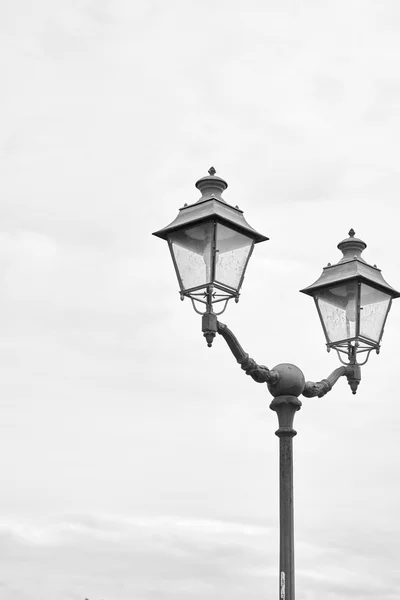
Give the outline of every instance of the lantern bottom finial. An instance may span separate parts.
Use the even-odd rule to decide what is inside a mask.
[[[361,380],[361,366],[357,363],[352,363],[346,367],[346,375],[348,382],[354,396],[356,394],[358,386]]]
[[[208,347],[211,347],[217,332],[217,315],[212,312],[206,312],[202,317],[202,331],[205,338],[207,342]]]
[[[212,343],[214,339],[216,334],[213,332],[209,332],[203,334],[207,342],[207,346],[210,347],[212,347]]]

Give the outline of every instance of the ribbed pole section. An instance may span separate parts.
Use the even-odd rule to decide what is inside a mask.
[[[280,493],[280,556],[279,579],[279,600],[295,600],[294,542],[294,513],[293,490],[293,438],[297,433],[293,428],[294,413],[301,408],[301,402],[296,396],[277,396],[271,403],[270,408],[278,413],[279,428],[275,433],[279,437],[280,451],[279,481]]]

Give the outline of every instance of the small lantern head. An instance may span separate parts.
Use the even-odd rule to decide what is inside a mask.
[[[218,302],[225,302],[224,307],[230,298],[238,299],[240,290],[248,262],[253,250],[254,244],[269,239],[256,231],[248,224],[239,208],[228,205],[222,197],[222,193],[227,187],[226,181],[215,175],[216,171],[212,166],[209,171],[209,175],[198,180],[195,185],[203,194],[197,202],[181,208],[177,217],[171,224],[153,234],[167,241],[169,246],[180,288],[181,298],[190,297],[197,312],[200,303],[205,305],[206,312],[213,312],[212,305]]]
[[[393,298],[398,298],[400,294],[385,281],[380,270],[375,266],[369,265],[361,256],[362,252],[366,247],[366,243],[355,237],[355,232],[351,229],[347,238],[338,244],[338,248],[342,251],[343,256],[337,264],[325,267],[321,276],[315,283],[300,291],[314,298],[326,338],[328,351],[333,347],[340,353],[347,355],[351,363],[356,362],[356,354],[362,352],[367,352],[367,359],[372,348],[379,352],[385,323]]]

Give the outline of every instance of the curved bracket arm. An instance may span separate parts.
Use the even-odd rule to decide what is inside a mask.
[[[248,354],[244,351],[236,337],[227,326],[219,321],[217,321],[217,332],[224,338],[232,353],[243,370],[254,379],[257,383],[267,383],[276,384],[279,378],[279,374],[273,370],[269,370],[266,366],[257,364],[254,359],[250,358]]]
[[[320,381],[316,382],[307,381],[304,389],[302,393],[305,397],[316,397],[314,396],[322,397],[331,390],[334,384],[338,381],[340,377],[346,375],[346,366],[341,366],[334,370],[327,378]]]
[[[359,383],[361,379],[361,374],[360,365],[354,363],[348,365],[339,367],[332,372],[326,379],[316,382],[307,381],[302,394],[306,397],[316,397],[314,396],[322,397],[330,391],[335,383],[344,375],[347,379],[353,394],[355,394]]]

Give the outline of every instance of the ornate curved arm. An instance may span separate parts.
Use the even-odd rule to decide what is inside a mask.
[[[250,358],[248,354],[243,349],[235,336],[227,326],[219,321],[217,321],[217,330],[218,334],[222,335],[237,361],[241,366],[241,368],[257,382],[260,383],[267,383],[276,384],[279,378],[279,374],[273,370],[269,370],[266,366],[257,364],[254,359]]]
[[[307,381],[304,389],[302,394],[306,397],[316,397],[314,396],[322,397],[331,390],[333,386],[338,380],[342,376],[346,375],[346,366],[341,366],[333,371],[329,376],[329,377],[318,382]]]
[[[232,353],[243,370],[249,375],[258,383],[267,383],[271,385],[276,385],[280,377],[277,370],[271,370],[264,365],[260,365],[246,353],[233,333],[226,325],[217,320],[213,313],[213,329],[224,338]],[[352,363],[348,365],[339,367],[332,372],[327,378],[317,382],[306,381],[302,395],[309,398],[317,396],[320,398],[327,394],[342,376],[346,377],[354,395],[361,378],[361,372],[360,365],[356,363]]]
[[[355,394],[361,378],[361,372],[360,365],[356,363],[353,363],[348,365],[339,367],[332,372],[329,377],[318,382],[307,381],[302,394],[306,397],[316,397],[314,396],[322,397],[332,389],[333,385],[337,382],[340,377],[345,376],[347,379],[353,394]]]

